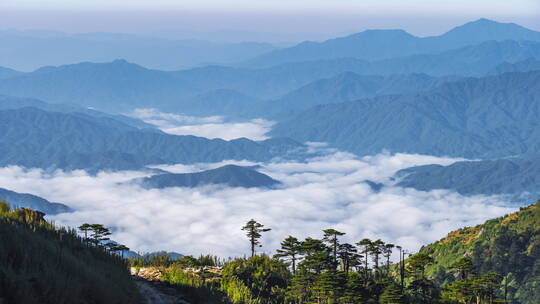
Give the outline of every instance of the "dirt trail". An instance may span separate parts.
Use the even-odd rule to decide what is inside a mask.
[[[174,295],[175,293],[174,289],[164,286],[159,282],[151,282],[137,276],[134,276],[136,285],[137,285],[141,294],[145,300],[145,304],[190,304],[182,299],[177,295]]]

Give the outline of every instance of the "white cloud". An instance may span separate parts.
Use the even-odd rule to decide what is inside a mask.
[[[58,215],[51,218],[60,224],[76,226],[84,222],[97,222],[115,228],[113,238],[139,251],[163,250],[174,251],[186,254],[213,253],[223,256],[238,256],[249,252],[249,245],[240,227],[251,217],[273,229],[263,236],[263,250],[274,251],[288,234],[303,238],[308,236],[319,237],[322,229],[333,227],[347,233],[345,240],[355,242],[364,237],[380,238],[400,244],[411,250],[417,250],[421,245],[437,240],[456,228],[477,224],[512,211],[499,198],[482,196],[464,197],[454,192],[441,190],[425,192],[389,186],[376,193],[363,181],[367,179],[385,183],[398,170],[409,166],[433,163],[450,164],[456,160],[409,154],[382,154],[359,159],[347,153],[337,152],[303,162],[288,162],[261,164],[261,171],[283,182],[283,187],[274,190],[214,187],[157,189],[147,190],[124,182],[146,174],[141,172],[101,173],[93,177],[81,171],[67,173],[59,171],[49,174],[37,169],[32,170],[10,167],[0,169],[0,186],[20,192],[29,192],[51,200],[65,203],[76,209],[75,213]],[[191,172],[214,167],[221,164],[179,165],[162,167],[175,172]],[[252,165],[250,161],[241,165]]]
[[[262,119],[254,119],[243,122],[226,122],[223,116],[198,117],[181,115],[170,113],[164,113],[152,108],[148,109],[137,109],[125,115],[140,119],[156,126],[166,133],[177,135],[193,135],[212,139],[219,138],[226,140],[241,138],[243,137],[254,140],[264,140],[268,138],[266,135],[271,129],[275,122]]]

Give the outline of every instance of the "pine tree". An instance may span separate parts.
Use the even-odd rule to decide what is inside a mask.
[[[404,303],[404,295],[402,292],[401,287],[393,282],[390,282],[385,288],[383,292],[379,298],[379,303],[382,304],[400,304]]]
[[[298,255],[300,251],[300,247],[301,243],[299,242],[297,238],[290,236],[285,239],[285,240],[281,242],[281,249],[277,249],[277,254],[274,255],[275,257],[280,258],[285,257],[289,258],[291,262],[292,272],[294,275],[296,272],[296,267],[297,255]]]
[[[265,226],[252,219],[250,221],[249,220],[243,228],[242,226],[242,230],[246,231],[246,234],[250,242],[251,246],[251,257],[255,256],[255,247],[261,247],[259,239],[260,239],[262,235],[261,234],[262,232],[266,232],[272,230],[269,228],[262,228]]]
[[[327,243],[331,246],[333,253],[334,268],[337,268],[337,264],[338,255],[337,255],[339,243],[338,238],[338,236],[342,236],[346,234],[345,233],[338,231],[334,229],[325,229],[327,230],[323,230],[324,234],[323,241]]]

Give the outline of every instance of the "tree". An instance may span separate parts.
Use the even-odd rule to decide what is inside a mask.
[[[295,274],[296,272],[296,267],[297,255],[298,255],[300,251],[300,247],[301,243],[299,242],[297,238],[290,236],[285,239],[285,240],[281,242],[281,249],[277,249],[277,254],[275,254],[275,257],[280,258],[284,257],[288,257],[290,259],[292,268],[292,273]]]
[[[366,238],[364,238],[364,239],[357,243],[357,245],[363,247],[363,254],[365,259],[364,262],[364,268],[365,276],[367,279],[368,273],[368,260],[372,242],[370,239]]]
[[[99,246],[101,242],[109,240],[110,239],[106,236],[112,235],[109,229],[105,227],[101,224],[91,224],[90,227],[91,234],[90,237],[90,242],[95,246]]]
[[[383,255],[386,259],[386,271],[387,275],[389,275],[390,269],[390,259],[392,255],[393,249],[395,246],[394,244],[388,243],[384,245],[383,250]]]
[[[329,269],[332,265],[331,249],[327,246],[321,240],[317,239],[310,238],[306,238],[301,244],[300,248],[300,252],[303,257],[303,260],[301,264],[302,267],[316,274],[320,274],[324,270]]]
[[[78,227],[79,230],[84,233],[84,239],[87,240],[88,240],[88,232],[92,230],[91,224],[85,223]]]
[[[333,252],[334,268],[337,268],[337,260],[338,256],[337,255],[339,243],[338,238],[338,236],[342,236],[346,234],[345,233],[338,231],[334,229],[325,229],[327,230],[323,230],[324,234],[323,241],[329,244],[332,248]]]
[[[467,257],[464,257],[455,262],[450,266],[450,270],[456,272],[460,280],[467,280],[469,277],[473,269],[473,265],[471,259]]]
[[[435,286],[432,281],[428,279],[425,275],[425,269],[428,265],[433,263],[433,258],[429,255],[425,253],[418,253],[409,257],[407,265],[407,270],[412,279],[409,284],[408,288],[411,292],[415,303],[430,303],[435,296]]]
[[[242,230],[246,231],[247,236],[250,241],[251,247],[251,257],[255,256],[255,248],[256,246],[261,247],[259,240],[260,239],[262,235],[261,234],[262,232],[266,232],[272,230],[269,228],[262,228],[265,226],[252,219],[250,221],[249,220],[243,228],[242,226]]]
[[[247,303],[276,304],[280,304],[284,302],[285,293],[290,276],[290,274],[285,264],[278,260],[272,259],[265,255],[259,255],[246,259],[239,259],[228,262],[224,265],[221,280],[221,287],[231,298],[235,298],[235,294],[244,293],[248,292],[247,297],[255,301]],[[235,303],[245,303],[240,300]]]
[[[120,252],[120,254],[122,258],[124,257],[124,253],[125,251],[129,251],[131,249],[126,246],[122,244],[118,244],[114,246],[110,249],[110,251],[115,252]]]
[[[400,304],[404,303],[404,295],[402,292],[401,287],[393,282],[391,282],[385,287],[383,292],[379,298],[379,303],[382,304]]]
[[[348,243],[343,243],[345,244],[339,244],[338,249],[338,255],[342,262],[344,272],[348,274],[349,271],[351,267],[353,267],[359,263],[359,260],[361,256],[357,253],[357,249],[352,245]]]

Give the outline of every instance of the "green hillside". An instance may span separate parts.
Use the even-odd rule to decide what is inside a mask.
[[[29,209],[20,209],[10,210],[6,203],[0,201],[0,303],[9,304],[13,303],[22,304],[103,303],[119,304],[126,303],[141,303],[135,286],[130,276],[125,260],[116,255],[109,253],[101,247],[93,247],[79,237],[74,230],[67,230],[63,228],[57,228],[52,224],[43,220],[43,214]]]
[[[500,275],[502,280],[498,292],[499,296],[511,303],[534,304],[540,303],[540,200],[537,203],[512,214],[488,221],[478,226],[465,228],[451,232],[448,236],[434,243],[422,248],[420,252],[430,254],[434,261],[426,270],[443,286],[455,280],[455,273],[451,270],[453,265],[464,258],[468,258],[472,263],[472,273],[496,273]]]

